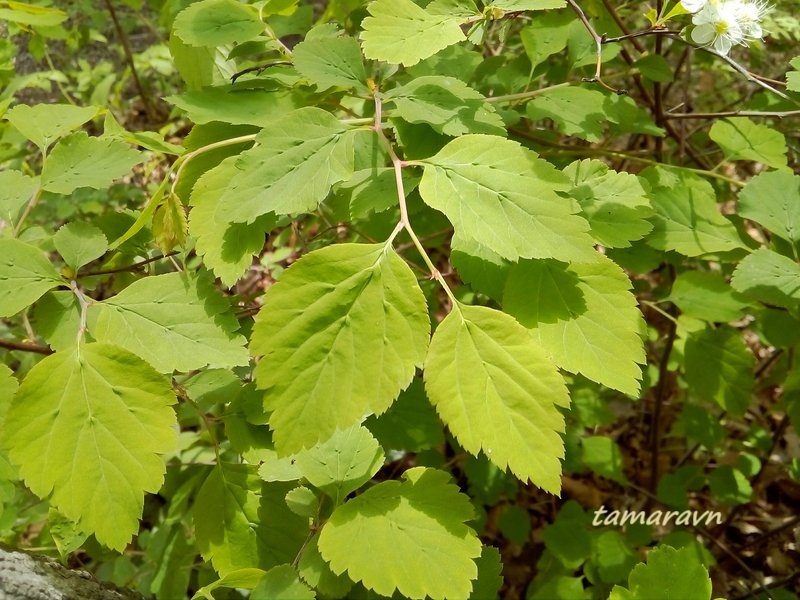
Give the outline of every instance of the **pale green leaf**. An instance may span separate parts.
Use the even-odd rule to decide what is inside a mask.
[[[420,195],[427,204],[445,214],[454,226],[457,235],[483,245],[505,258],[512,260],[520,258],[554,258],[567,261],[591,258],[594,254],[586,220],[574,214],[576,207],[556,193],[569,190],[568,180],[548,163],[515,142],[499,137],[483,135],[466,135],[452,141],[433,157],[426,160],[423,178],[419,186]]]
[[[790,308],[796,307],[800,301],[800,265],[791,259],[765,248],[761,248],[744,258],[737,267],[732,277],[731,284],[734,289],[748,296],[765,303]]]
[[[553,11],[539,15],[527,26],[520,31],[520,37],[526,53],[531,62],[532,67],[535,67],[543,62],[549,57],[564,50],[567,45],[569,35],[569,27],[574,20],[571,14]]]
[[[327,247],[306,255],[284,272],[279,282],[268,289],[253,332],[251,354],[263,357],[257,366],[256,381],[266,391],[265,408],[271,412],[270,421],[277,450],[285,455],[327,439],[338,429],[354,425],[370,413],[381,414],[411,381],[416,367],[422,364],[427,346],[430,327],[426,302],[412,271],[395,252],[383,245],[342,244]]]
[[[385,100],[393,102],[396,107],[393,115],[412,123],[427,123],[437,132],[453,137],[469,133],[480,133],[505,136],[504,122],[482,94],[471,88],[459,79],[445,76],[424,76],[417,77],[407,84],[392,89],[384,95]]]
[[[673,250],[686,256],[692,257],[746,248],[732,223],[720,213],[713,187],[708,182],[693,174],[682,171],[671,171],[659,167],[643,172],[653,188],[649,197],[655,213],[650,219],[655,227],[646,239],[649,245],[659,250]]]
[[[243,568],[231,571],[219,579],[197,590],[192,597],[192,600],[203,598],[207,600],[216,600],[211,592],[223,588],[253,589],[263,577],[265,573],[264,569],[252,568]]]
[[[74,271],[105,254],[108,247],[108,242],[101,230],[90,224],[79,222],[74,222],[62,226],[52,238],[56,249],[65,261]]]
[[[701,399],[715,401],[733,416],[741,416],[751,401],[754,388],[754,379],[755,359],[737,330],[727,327],[722,327],[714,329],[707,328],[689,335],[684,348],[684,375],[692,393]]]
[[[482,450],[492,462],[502,469],[508,466],[519,479],[532,481],[536,485],[552,493],[558,493],[561,486],[561,459],[564,455],[564,446],[560,434],[565,431],[564,418],[557,407],[568,407],[569,399],[562,377],[526,329],[505,313],[484,307],[459,305],[439,325],[434,334],[424,369],[426,389],[441,418],[464,449],[475,455]]]
[[[356,219],[367,217],[371,213],[377,213],[385,211],[398,205],[396,175],[394,167],[356,170],[350,179],[340,185],[337,190],[336,195],[349,200],[351,218]],[[407,196],[417,187],[420,179],[409,169],[403,169],[402,174],[404,189]]]
[[[635,566],[629,575],[627,589],[617,585],[612,589],[609,600],[710,600],[712,596],[712,584],[704,565],[690,546],[677,550],[669,546],[661,545],[650,551],[646,564],[642,563]]]
[[[353,586],[353,582],[344,574],[337,575],[332,572],[328,564],[321,555],[318,547],[319,533],[316,533],[306,545],[298,565],[301,578],[315,589],[322,595],[334,598],[343,598]]]
[[[182,202],[176,194],[170,193],[158,205],[153,214],[151,227],[154,240],[164,255],[168,255],[177,247],[183,248],[186,244],[188,225],[186,211]]]
[[[625,486],[629,483],[624,471],[623,455],[619,446],[612,438],[605,436],[591,436],[585,438],[581,441],[582,457],[582,462],[598,475],[612,480]]]
[[[367,429],[359,425],[355,425],[349,428],[337,431],[330,439],[298,454],[296,462],[303,476],[310,483],[323,491],[333,499],[336,505],[340,504],[348,494],[356,490],[373,477],[384,463],[385,457],[378,443]]]
[[[16,314],[34,302],[49,290],[65,283],[45,255],[37,248],[15,239],[0,239],[0,317],[8,317]]]
[[[481,15],[481,12],[476,5],[474,0],[433,0],[425,6],[425,10],[430,13],[435,14],[456,16],[468,18]],[[420,5],[425,3],[416,2]]]
[[[742,316],[742,311],[749,305],[742,295],[734,291],[721,274],[716,272],[694,271],[688,271],[678,275],[672,287],[670,295],[666,298],[680,308],[682,314],[695,318],[712,322],[725,322],[737,320]]]
[[[787,90],[795,92],[800,92],[800,57],[796,57],[789,62],[793,66],[795,70],[787,73],[786,77],[787,83]]]
[[[259,35],[265,28],[255,8],[241,3],[235,0],[203,0],[190,5],[176,16],[173,25],[174,32],[187,44],[197,47],[213,47],[233,43],[241,43]]]
[[[364,92],[368,91],[366,85],[367,77],[362,60],[360,47],[354,38],[348,36],[307,39],[293,48],[293,63],[300,75],[317,85],[320,91],[331,87],[339,87],[347,89],[355,88],[360,91]]]
[[[403,474],[404,481],[384,481],[336,509],[321,531],[319,549],[335,574],[347,572],[349,577],[381,595],[390,596],[397,590],[406,597],[421,600],[428,596],[434,600],[449,598],[467,598],[478,574],[475,559],[481,554],[481,544],[475,532],[463,523],[473,518],[473,509],[467,496],[461,494],[446,472],[416,466]]]
[[[192,191],[190,202],[192,206],[189,216],[189,233],[195,237],[195,250],[203,259],[204,264],[227,286],[231,286],[244,275],[254,256],[260,253],[264,246],[266,233],[274,227],[277,218],[272,214],[263,215],[251,223],[224,223],[216,220],[215,215],[221,194],[226,188],[232,176],[238,172],[234,165],[238,157],[229,157],[215,168],[208,171],[198,179]]]
[[[726,157],[731,160],[745,160],[756,161],[777,168],[787,166],[787,147],[784,135],[775,129],[766,125],[757,124],[748,118],[739,117],[735,118],[716,120],[709,131],[709,137],[723,149]]]
[[[284,564],[272,568],[267,572],[250,594],[250,600],[315,600],[316,596],[309,587],[300,581],[297,570],[289,564]]]
[[[143,160],[144,155],[126,144],[112,138],[102,138],[90,137],[84,132],[76,132],[60,140],[54,147],[44,163],[42,170],[42,190],[62,194],[71,194],[76,188],[87,187],[102,189],[111,184],[113,180],[128,175],[132,167]]]
[[[646,220],[653,212],[645,192],[636,176],[628,173],[611,171],[606,164],[597,160],[588,159],[571,163],[564,171],[573,186],[569,193],[580,203],[584,215],[590,224],[592,234],[599,244],[609,247],[629,247],[631,241],[640,239],[652,230],[653,225]]]
[[[12,0],[3,3],[8,8],[0,8],[0,20],[4,20],[25,25],[30,25],[36,27],[54,27],[67,20],[68,16],[66,12],[54,8],[25,3]]]
[[[230,310],[230,303],[214,289],[213,283],[207,273],[196,276],[183,273],[171,273],[139,279],[115,296],[90,306],[90,331],[97,340],[116,344],[140,356],[152,364],[159,371],[169,373],[176,370],[184,372],[205,367],[222,368],[246,365],[248,360],[244,337],[235,333],[238,323]]]
[[[568,371],[581,374],[594,381],[635,397],[640,389],[641,367],[646,361],[643,343],[639,333],[643,320],[635,297],[630,291],[630,281],[622,269],[609,259],[599,255],[591,263],[574,263],[568,266],[552,261],[523,261],[511,269],[503,300],[503,307],[524,325],[532,329],[532,335],[551,356],[556,365]]]
[[[0,363],[0,417],[4,414],[7,406],[11,401],[16,392],[18,387],[18,383],[9,367],[2,363]]]
[[[250,568],[266,569],[294,560],[308,533],[308,519],[294,514],[285,503],[285,495],[295,485],[282,483],[266,483],[260,480],[253,466],[241,464],[218,464],[211,472],[200,490],[194,503],[193,514],[197,544],[204,559],[211,561],[216,570],[222,577],[239,569]]]
[[[25,204],[30,201],[38,186],[38,180],[19,171],[10,169],[0,172],[0,221],[5,221],[5,227],[15,224],[20,211]],[[0,231],[4,226],[0,224]]]
[[[164,99],[185,111],[190,120],[196,124],[205,124],[217,121],[237,125],[251,125],[265,127],[284,117],[286,113],[295,109],[298,103],[291,92],[281,89],[274,90],[256,89],[233,89],[227,85],[191,91],[178,95],[169,96]]]
[[[528,118],[535,120],[546,118],[552,119],[563,133],[569,136],[575,136],[590,142],[600,142],[608,118],[603,109],[605,95],[594,89],[573,86],[553,89],[534,98],[528,102],[526,109]]]
[[[33,106],[23,105],[18,105],[7,111],[3,118],[7,120],[27,138],[43,149],[60,137],[76,129],[96,116],[98,111],[97,107],[79,107],[67,104],[38,104]]]
[[[268,482],[283,481],[295,481],[302,478],[302,474],[299,467],[296,463],[296,454],[279,457],[277,453],[273,450],[264,450],[262,457],[262,463],[259,468],[258,473],[263,480]]]
[[[320,503],[319,499],[314,491],[307,487],[303,486],[298,486],[288,492],[285,498],[286,504],[293,513],[308,518],[315,518],[319,509]]]
[[[461,280],[471,286],[475,291],[485,294],[499,303],[502,299],[503,293],[506,283],[509,269],[512,263],[505,260],[490,248],[471,239],[464,239],[458,235],[454,235],[451,241],[451,247],[450,262],[458,273]]]
[[[466,39],[461,29],[459,17],[446,14],[434,14],[426,11],[411,0],[376,0],[367,6],[370,15],[362,21],[363,31],[361,35],[364,53],[367,58],[385,61],[391,63],[411,66],[451,45]]]
[[[171,407],[175,400],[169,381],[137,357],[117,347],[105,344],[89,344],[43,358],[26,376],[8,412],[2,441],[29,488],[41,498],[49,497],[52,505],[84,531],[93,533],[99,542],[121,552],[138,530],[145,492],[157,492],[163,481],[165,466],[159,455],[175,449],[177,419]]]
[[[333,184],[346,180],[352,175],[354,167],[353,138],[346,127],[330,113],[315,107],[306,107],[287,114],[263,129],[256,139],[257,145],[241,155],[235,165],[238,172],[232,176],[217,205],[216,220],[226,223],[235,222],[252,223],[260,216],[271,212],[280,215],[313,211],[326,198]]]
[[[762,173],[750,180],[740,193],[738,204],[740,215],[763,226],[773,233],[793,244],[800,242],[800,176],[782,171],[774,171]]]
[[[508,11],[516,11],[556,9],[566,6],[565,0],[492,0],[488,4],[488,6],[502,9]]]

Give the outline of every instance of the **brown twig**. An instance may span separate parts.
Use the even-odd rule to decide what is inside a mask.
[[[4,348],[10,350],[29,352],[47,355],[54,354],[53,350],[47,346],[26,342],[20,342],[9,340],[0,340],[0,348]]]
[[[93,276],[118,273],[129,271],[133,271],[144,265],[179,254],[178,250],[165,255],[160,255],[121,267],[110,269],[86,272],[78,274],[80,277]]]

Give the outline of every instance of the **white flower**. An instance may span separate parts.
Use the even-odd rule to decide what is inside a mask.
[[[742,2],[739,11],[739,24],[746,37],[753,39],[759,39],[763,37],[763,32],[760,21],[769,10],[769,4],[764,0],[754,0],[756,1]]]
[[[681,0],[681,4],[685,10],[693,14],[698,12],[711,2],[708,0]]]
[[[744,3],[739,0],[723,0],[713,4],[707,3],[693,18],[694,28],[691,35],[692,39],[696,42],[703,45],[711,45],[719,54],[727,55],[734,44],[744,44],[748,36],[740,21],[741,9]]]

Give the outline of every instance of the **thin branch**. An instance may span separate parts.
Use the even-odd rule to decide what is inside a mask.
[[[641,37],[661,35],[679,35],[679,31],[664,29],[650,29],[633,32],[631,32],[624,35],[610,38],[603,36],[602,39],[602,43],[604,44],[621,42],[627,40],[633,40]]]
[[[617,94],[624,94],[625,90],[619,90],[607,84],[603,81],[601,76],[602,66],[602,54],[603,36],[598,34],[582,9],[575,0],[567,0],[567,1],[595,42],[597,56],[595,74],[593,78],[588,80],[590,82],[596,82],[606,89]]]
[[[781,119],[796,116],[800,116],[800,110],[782,111],[756,111],[740,110],[738,111],[704,112],[680,113],[673,113],[667,112],[664,116],[668,119],[713,119],[725,117],[752,117],[775,118]]]
[[[174,256],[180,252],[174,251],[165,255],[160,255],[150,258],[125,266],[111,269],[101,270],[79,273],[79,277],[84,277],[111,274],[130,271],[134,271],[143,266],[156,261]]]
[[[29,352],[47,355],[54,354],[53,350],[47,346],[40,345],[26,342],[20,342],[0,339],[0,348],[4,348],[8,350],[17,351]]]

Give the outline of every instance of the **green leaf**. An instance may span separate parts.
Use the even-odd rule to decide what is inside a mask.
[[[609,247],[629,247],[631,241],[640,239],[652,230],[653,226],[645,219],[653,213],[646,195],[637,177],[629,173],[612,171],[605,163],[597,160],[586,159],[574,162],[564,169],[564,173],[570,178],[572,188],[569,193],[580,203],[584,215],[590,224],[592,234],[599,244]]]
[[[7,120],[28,139],[44,150],[55,140],[76,129],[96,116],[98,112],[97,107],[79,107],[67,104],[38,104],[34,106],[18,105],[7,111],[3,118]]]
[[[497,549],[491,546],[482,546],[481,556],[475,560],[478,570],[478,575],[477,579],[473,584],[473,590],[468,600],[497,600],[499,597],[499,591],[503,584],[502,570],[503,566],[500,553]]]
[[[635,566],[629,575],[627,589],[617,585],[612,590],[609,600],[711,600],[712,585],[707,571],[690,546],[677,550],[672,547],[661,545],[650,551],[646,565],[642,563]]]
[[[272,568],[267,572],[250,594],[250,600],[315,600],[316,596],[310,588],[300,581],[297,570],[289,564],[284,564]]]
[[[65,285],[59,274],[43,253],[37,248],[15,239],[0,239],[0,317],[11,317],[33,303],[49,290],[61,285]]]
[[[421,8],[411,0],[376,0],[367,6],[370,15],[361,22],[363,30],[361,36],[364,54],[368,58],[406,66],[411,66],[451,45],[466,39],[461,29],[459,18],[446,14],[433,14]]]
[[[762,302],[788,308],[795,308],[800,302],[800,265],[791,259],[765,248],[761,248],[743,259],[735,269],[730,285],[737,291]]]
[[[531,66],[535,67],[543,62],[549,57],[564,50],[568,41],[569,27],[573,21],[573,17],[566,12],[545,12],[535,18],[531,24],[523,28],[520,33],[520,37],[527,55],[531,62]]]
[[[623,455],[617,443],[611,438],[603,436],[592,436],[585,438],[581,441],[583,463],[600,476],[610,479],[622,485],[627,485],[628,481],[624,471]]]
[[[552,493],[558,493],[561,486],[561,459],[564,455],[563,442],[559,434],[564,432],[564,418],[557,407],[569,407],[569,399],[562,377],[528,332],[508,314],[484,307],[459,305],[440,324],[434,333],[424,370],[426,390],[439,415],[464,449],[475,455],[482,450],[491,461],[502,469],[508,467],[519,479],[527,480]]]
[[[187,44],[197,47],[214,47],[236,42],[241,43],[259,35],[265,28],[256,9],[233,0],[202,0],[191,5],[176,16],[173,25],[174,32]]]
[[[351,89],[355,88],[361,92],[368,92],[366,84],[367,78],[362,59],[360,47],[355,39],[349,36],[307,39],[293,48],[293,65],[301,75],[316,85],[322,90],[332,87]]]
[[[795,70],[787,73],[786,77],[787,83],[787,90],[795,92],[800,92],[800,57],[796,57],[789,62],[793,66]]]
[[[5,409],[12,401],[18,387],[18,383],[11,370],[4,364],[0,363],[0,418],[5,413]]]
[[[533,336],[551,356],[556,365],[568,371],[581,374],[594,381],[635,397],[640,389],[641,369],[638,365],[646,362],[642,339],[639,334],[642,322],[636,299],[630,291],[631,284],[625,272],[609,259],[598,254],[592,263],[575,263],[567,267],[554,261],[523,261],[511,268],[503,299],[503,307],[525,326],[531,328]]]
[[[109,186],[112,181],[129,173],[132,167],[143,160],[144,155],[124,143],[112,138],[102,138],[90,137],[84,132],[76,132],[60,140],[54,147],[44,163],[42,170],[42,190],[66,195],[81,187],[90,187],[96,189],[102,189]]]
[[[673,69],[669,62],[662,56],[654,54],[650,54],[643,57],[635,62],[633,66],[638,69],[641,74],[648,79],[655,82],[668,83],[674,80]]]
[[[784,135],[775,129],[765,125],[756,124],[747,117],[715,120],[709,132],[709,137],[719,145],[723,150],[727,159],[732,160],[747,160],[760,162],[775,168],[786,167],[787,163],[787,147]]]
[[[75,294],[70,290],[58,290],[46,293],[36,304],[33,314],[37,333],[43,337],[51,348],[56,351],[66,350],[76,345],[77,341],[77,334],[80,329],[81,310]]]
[[[708,182],[693,174],[682,171],[672,171],[659,167],[647,169],[643,174],[653,187],[649,198],[656,213],[650,219],[655,228],[647,238],[647,243],[654,248],[667,251],[673,250],[685,256],[694,257],[710,253],[726,252],[732,250],[746,248],[732,223],[720,213],[714,190]]]
[[[196,276],[183,273],[171,273],[139,279],[112,298],[91,305],[89,327],[92,334],[97,340],[116,344],[142,357],[161,372],[170,373],[175,370],[185,372],[205,367],[222,368],[246,365],[249,361],[243,336],[234,334],[239,324],[231,313],[229,302],[214,289],[212,280],[207,273]]]
[[[527,115],[531,120],[538,120],[544,118],[551,118],[563,133],[569,136],[575,136],[590,142],[597,142],[601,139],[608,117],[602,109],[606,96],[597,90],[574,86],[553,89],[529,101],[526,107]]]
[[[480,133],[505,136],[504,122],[482,94],[471,88],[459,79],[443,76],[423,76],[414,79],[405,85],[394,88],[384,94],[385,100],[393,102],[396,107],[393,115],[412,123],[427,123],[438,132],[453,137],[469,133]]]
[[[755,359],[737,330],[727,327],[722,327],[715,329],[707,328],[699,332],[691,333],[686,342],[684,352],[684,375],[692,393],[701,399],[715,401],[733,416],[741,416],[751,401],[754,388],[754,379]]]
[[[800,195],[800,177],[784,171],[774,171],[762,173],[751,179],[740,193],[738,203],[739,213],[742,217],[760,224],[776,235],[795,245],[800,239],[800,203],[798,199]]]
[[[740,470],[728,465],[721,465],[714,469],[710,474],[708,479],[710,491],[719,501],[732,506],[749,503],[753,498],[753,490],[751,485],[747,478]]]
[[[38,180],[22,173],[21,171],[8,169],[0,172],[0,190],[4,190],[0,193],[0,221],[6,221],[6,226],[13,226],[16,222],[20,211],[25,204],[31,200],[38,187]]]
[[[197,495],[193,509],[193,514],[197,543],[204,559],[210,561],[221,577],[240,569],[257,567],[267,569],[293,560],[308,534],[308,519],[294,514],[285,503],[285,495],[295,484],[267,483],[260,480],[254,466],[241,464],[220,464],[214,467]]]
[[[164,99],[185,111],[190,120],[196,124],[205,124],[217,121],[237,125],[253,125],[265,128],[297,107],[297,103],[291,93],[283,89],[274,90],[254,89],[234,89],[227,85],[213,87],[208,87],[178,95],[169,96]]]
[[[188,224],[185,208],[179,197],[171,192],[157,207],[153,213],[152,226],[153,237],[164,255],[170,254],[175,247],[184,247],[186,243]]]
[[[74,222],[65,225],[59,229],[53,237],[53,241],[56,249],[68,265],[76,272],[81,267],[104,255],[108,247],[108,242],[101,230],[88,223]]]
[[[665,299],[670,301],[680,308],[682,314],[695,318],[712,322],[727,322],[739,319],[748,304],[741,294],[735,292],[720,273],[700,271],[688,271],[678,275],[672,287],[670,295]]]
[[[631,543],[619,532],[611,530],[603,532],[592,539],[592,553],[591,560],[601,581],[608,583],[615,583],[623,581],[633,568],[640,560],[631,547]]]
[[[171,406],[175,400],[169,381],[136,356],[108,344],[89,344],[43,358],[28,374],[8,411],[2,441],[29,488],[41,498],[50,497],[51,504],[84,531],[93,533],[99,542],[121,552],[138,529],[145,492],[158,492],[163,481],[165,466],[159,455],[175,449],[177,420]]]
[[[308,487],[302,486],[298,486],[287,493],[285,500],[288,507],[295,514],[308,518],[314,518],[317,514],[319,507],[319,500],[316,493]]]
[[[444,213],[453,224],[457,235],[483,245],[505,258],[515,261],[519,258],[555,258],[566,261],[584,259],[594,254],[586,221],[574,214],[575,207],[556,193],[569,190],[568,180],[548,163],[515,142],[500,137],[481,135],[466,135],[452,141],[433,157],[426,160],[424,174],[418,190],[428,205]]]
[[[475,560],[481,553],[481,544],[475,532],[463,523],[473,518],[473,509],[468,497],[461,494],[446,472],[416,466],[403,474],[404,481],[384,481],[336,509],[321,531],[319,549],[335,574],[347,571],[348,577],[381,595],[390,596],[397,590],[407,598],[422,599],[427,596],[435,600],[468,597],[478,573]]]
[[[345,126],[330,113],[315,107],[306,107],[287,114],[262,130],[256,139],[257,145],[242,154],[235,164],[238,170],[221,196],[217,206],[216,219],[221,222],[253,222],[260,216],[271,212],[280,215],[313,211],[328,195],[333,184],[349,179],[354,170],[353,137]]]
[[[0,8],[0,20],[8,21],[36,27],[54,27],[67,20],[68,16],[64,11],[48,7],[39,6],[16,1],[4,2],[9,8]]]
[[[326,493],[339,505],[348,494],[358,489],[373,477],[384,463],[385,457],[378,443],[367,429],[359,425],[355,425],[347,429],[339,430],[327,441],[297,455],[296,462],[303,476],[313,485]]]
[[[196,238],[195,250],[203,259],[204,264],[227,286],[231,286],[242,277],[252,262],[253,256],[258,254],[264,247],[266,233],[275,226],[276,218],[273,214],[262,215],[252,223],[223,223],[216,220],[215,215],[221,194],[226,188],[230,179],[237,171],[234,165],[238,157],[229,157],[218,166],[202,175],[197,181],[192,191],[190,202],[192,206],[189,216],[189,233]]]
[[[250,353],[263,357],[256,368],[256,380],[260,388],[266,389],[265,408],[272,412],[270,419],[276,449],[285,455],[327,439],[339,428],[345,428],[360,422],[366,414],[384,412],[401,391],[411,382],[416,367],[422,364],[427,347],[430,328],[426,302],[412,271],[394,251],[382,245],[339,244],[309,253],[291,266],[265,294],[263,307],[256,318]]]
[[[315,589],[322,595],[334,598],[343,598],[353,586],[353,582],[345,575],[337,575],[332,572],[327,562],[323,559],[318,547],[319,533],[316,533],[306,545],[298,565],[301,578]]]
[[[207,600],[215,600],[211,592],[221,588],[226,588],[253,589],[263,577],[265,574],[265,570],[254,568],[243,568],[234,570],[217,580],[197,590],[192,599],[203,598]]]

